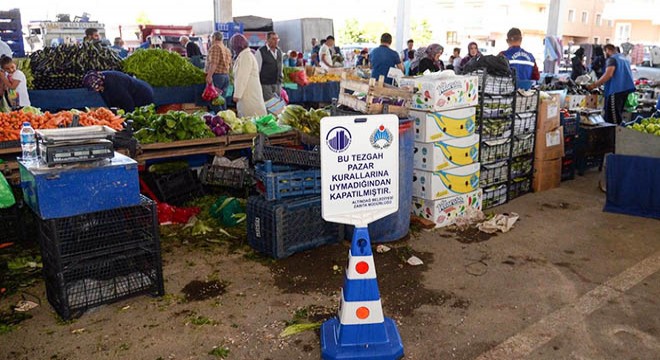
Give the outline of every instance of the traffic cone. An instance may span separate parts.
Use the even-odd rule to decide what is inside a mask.
[[[321,328],[321,338],[322,358],[326,360],[353,359],[386,360],[396,360],[403,357],[403,345],[394,321],[383,314],[370,240],[367,228],[355,228],[353,235],[351,247],[338,317],[326,321]]]

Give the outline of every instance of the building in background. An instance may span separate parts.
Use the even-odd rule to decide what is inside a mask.
[[[654,45],[660,46],[660,0],[615,0],[607,4],[604,11],[603,17],[609,22],[613,24],[613,43],[618,44],[625,42],[630,42],[635,44]]]
[[[612,42],[614,31],[614,25],[613,21],[608,21],[603,16],[606,5],[612,1],[606,0],[562,0],[562,14],[560,18],[562,22],[562,28],[563,39],[565,44],[604,44]]]

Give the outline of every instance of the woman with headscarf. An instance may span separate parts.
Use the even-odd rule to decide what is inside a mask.
[[[572,64],[571,79],[576,80],[580,76],[586,74],[586,68],[583,61],[584,59],[584,48],[579,48],[575,51],[573,59],[571,60]]]
[[[444,67],[439,66],[439,59],[443,51],[443,47],[440,45],[435,43],[428,46],[425,51],[425,57],[419,61],[419,66],[417,72],[420,73],[424,73],[427,69],[431,72],[436,72],[441,71]]]
[[[417,75],[419,72],[419,65],[422,59],[423,60],[426,56],[426,47],[419,47],[415,52],[414,57],[410,64],[410,69],[409,74],[412,75]]]
[[[468,54],[461,60],[460,64],[460,68],[459,71],[455,70],[456,72],[460,71],[464,68],[466,64],[474,58],[480,57],[482,55],[480,54],[478,46],[476,42],[470,42],[468,45]]]
[[[236,58],[235,59],[233,68],[234,82],[234,88],[233,99],[237,106],[237,112],[239,117],[264,116],[267,114],[265,105],[263,99],[263,95],[259,75],[259,67],[257,61],[250,48],[247,38],[241,34],[234,34],[229,41],[229,46],[232,50]]]
[[[83,86],[100,94],[107,106],[122,109],[128,112],[132,112],[136,107],[145,106],[154,103],[154,95],[152,87],[144,81],[133,77],[118,71],[90,71],[83,77]]]

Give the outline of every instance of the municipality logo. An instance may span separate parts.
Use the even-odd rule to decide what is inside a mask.
[[[390,146],[393,140],[392,133],[382,125],[376,129],[372,134],[370,138],[371,145],[375,148],[380,149],[384,149]]]
[[[352,138],[351,134],[349,130],[343,127],[335,127],[329,131],[326,137],[326,143],[329,148],[334,152],[339,153],[346,151],[351,144]]]

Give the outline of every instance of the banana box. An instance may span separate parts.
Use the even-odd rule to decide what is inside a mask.
[[[417,216],[432,221],[436,224],[436,228],[445,227],[453,224],[460,218],[467,215],[473,211],[482,211],[482,203],[483,191],[480,189],[470,193],[442,199],[438,200],[428,200],[421,198],[413,197],[412,213]]]
[[[415,120],[415,141],[424,142],[434,142],[467,137],[473,135],[476,129],[476,107],[474,107],[438,112],[410,111],[409,116]]]
[[[454,168],[437,171],[435,172],[413,169],[413,196],[426,199],[433,200],[467,194],[475,191],[479,189],[480,173],[480,164],[476,163],[470,165]]]
[[[411,105],[411,109],[418,110],[435,112],[478,105],[478,76],[455,76],[452,71],[413,77],[404,77],[399,82],[399,86],[408,88],[413,90],[413,96]]]
[[[416,169],[431,171],[436,171],[448,169],[472,164],[478,161],[479,157],[480,136],[476,134],[468,137],[432,143],[415,142],[413,167]]]

